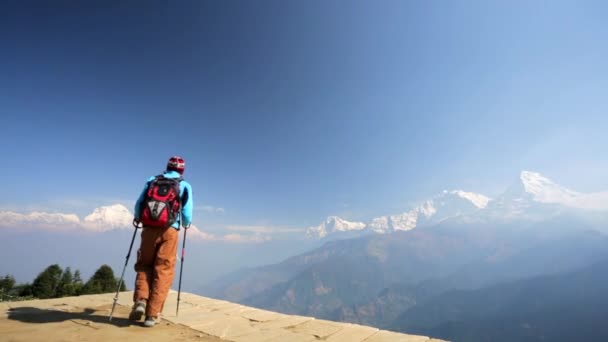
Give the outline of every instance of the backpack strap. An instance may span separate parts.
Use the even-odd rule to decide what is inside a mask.
[[[161,178],[176,180],[181,183],[181,182],[185,179],[181,176],[177,178],[175,178],[165,177],[164,174],[160,174],[156,176],[155,175],[155,180]]]
[[[180,184],[185,179],[181,176],[177,178],[173,178],[165,177],[164,174],[161,174],[155,177],[157,178],[154,179],[163,178],[168,179],[175,180]],[[188,196],[187,191],[187,190],[185,187],[183,196],[178,193],[180,208],[180,212],[182,207],[182,206],[185,201],[183,201],[183,197],[184,195],[187,201]]]

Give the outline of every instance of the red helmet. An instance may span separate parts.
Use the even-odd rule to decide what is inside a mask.
[[[174,156],[169,159],[169,160],[167,164],[167,171],[175,171],[181,174],[183,174],[183,173],[185,169],[185,161],[182,157],[178,156]]]

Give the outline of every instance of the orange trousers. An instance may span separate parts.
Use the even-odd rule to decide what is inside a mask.
[[[146,312],[146,316],[158,317],[162,310],[175,274],[175,266],[179,232],[175,229],[171,227],[167,228],[148,228],[144,227],[141,236],[141,244],[138,253],[137,261],[135,265],[136,277],[134,296],[134,301],[143,300],[147,300]]]

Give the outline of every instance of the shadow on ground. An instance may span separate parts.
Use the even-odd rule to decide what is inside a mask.
[[[126,318],[113,316],[112,321],[109,321],[108,316],[97,314],[95,309],[87,308],[80,312],[68,312],[59,310],[47,309],[43,309],[32,307],[20,307],[18,308],[12,308],[7,311],[8,319],[14,320],[26,323],[54,323],[68,321],[88,321],[101,324],[106,324],[121,327],[126,327],[137,324],[131,321]]]

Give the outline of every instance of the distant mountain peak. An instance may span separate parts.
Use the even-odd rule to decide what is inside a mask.
[[[366,228],[366,224],[362,222],[348,221],[337,216],[328,216],[320,225],[311,227],[307,229],[306,233],[308,237],[315,238],[323,238],[329,234],[337,232],[358,231],[362,230]]]
[[[361,229],[364,225],[364,224],[360,222],[348,221],[337,216],[329,216],[325,221],[324,223],[326,227],[330,227],[336,230],[356,230]]]
[[[98,207],[90,214],[84,218],[84,223],[94,225],[102,230],[108,230],[116,228],[120,228],[129,227],[131,224],[133,219],[133,215],[124,205],[118,204],[114,204],[114,205]]]
[[[306,233],[308,238],[323,238],[333,233],[360,231],[366,231],[379,234],[383,234],[398,231],[407,231],[422,226],[433,224],[449,218],[471,213],[487,206],[490,198],[481,194],[459,190],[446,191],[446,190],[431,199],[427,200],[410,210],[399,214],[383,216],[374,218],[367,223],[346,221],[336,216],[329,216],[318,226],[308,228]]]
[[[510,187],[501,195],[490,203],[487,210],[481,211],[481,217],[487,220],[500,221],[519,219],[541,221],[560,214],[566,210],[578,209],[589,210],[608,210],[608,193],[604,192],[586,194],[574,191],[558,184],[540,173],[532,171],[522,171],[517,182]]]
[[[397,214],[378,217],[372,219],[366,223],[360,222],[350,222],[335,216],[330,216],[318,226],[312,227],[307,230],[307,236],[314,238],[323,238],[331,234],[350,231],[368,232],[382,234],[398,231],[407,231],[412,229],[434,225],[445,220],[460,217],[471,219],[493,220],[499,222],[517,219],[523,219],[536,221],[547,219],[568,209],[601,210],[608,210],[608,192],[603,192],[587,194],[574,191],[560,185],[538,172],[524,170],[520,174],[518,180],[502,194],[493,200],[482,194],[460,190],[446,190],[407,211]]]
[[[548,178],[537,172],[527,171],[522,171],[520,177],[521,183],[525,192],[531,195],[536,202],[547,203],[556,203],[568,205],[582,194],[577,192],[576,192],[557,184]]]
[[[468,192],[460,190],[454,190],[449,192],[445,191],[444,192],[444,193],[448,193],[459,196],[460,197],[464,199],[468,200],[474,205],[479,208],[485,208],[488,204],[491,199],[488,197],[484,195],[478,193]]]

